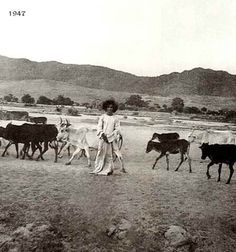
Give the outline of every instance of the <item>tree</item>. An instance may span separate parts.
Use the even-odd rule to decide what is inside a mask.
[[[32,98],[30,94],[26,94],[22,96],[21,101],[24,103],[32,104],[35,103],[35,99],[33,97]]]
[[[5,96],[4,95],[4,100],[8,102],[18,102],[18,98],[12,95],[13,94],[9,94]]]
[[[126,100],[125,104],[132,106],[141,107],[146,107],[148,105],[147,102],[144,101],[140,95],[132,95]]]
[[[206,113],[207,112],[207,108],[206,107],[202,107],[201,110],[202,113]]]
[[[53,101],[45,96],[40,96],[37,101],[37,104],[46,104],[50,105],[54,102]]]
[[[184,102],[181,98],[177,97],[173,99],[172,102],[171,106],[173,110],[176,110],[178,112],[183,112],[184,104]]]
[[[59,95],[58,97],[53,99],[53,103],[56,105],[72,105],[74,104],[74,100],[73,102],[69,97],[64,97],[63,95]]]

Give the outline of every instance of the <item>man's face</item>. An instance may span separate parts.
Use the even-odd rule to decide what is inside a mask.
[[[108,115],[112,115],[113,113],[113,105],[111,104],[109,105],[108,105],[107,109],[107,113]]]

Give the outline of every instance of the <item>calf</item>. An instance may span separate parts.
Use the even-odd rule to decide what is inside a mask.
[[[151,140],[155,140],[156,138],[159,142],[163,142],[166,141],[179,139],[179,137],[180,137],[178,133],[161,133],[163,134],[154,133]]]
[[[159,143],[151,140],[148,142],[146,150],[146,153],[148,153],[153,150],[154,150],[161,153],[160,156],[157,157],[155,162],[152,168],[153,170],[158,160],[164,156],[166,156],[167,168],[168,171],[169,169],[169,160],[168,158],[169,154],[175,154],[180,153],[181,157],[181,160],[175,171],[178,171],[179,168],[183,162],[184,161],[187,159],[188,159],[189,166],[189,170],[190,174],[192,172],[191,167],[191,160],[189,156],[189,151],[190,145],[188,141],[184,139],[179,139],[175,140],[172,140]],[[185,159],[184,160],[184,155],[186,155]]]
[[[208,179],[212,178],[211,177],[209,173],[209,169],[212,165],[217,164],[219,164],[218,173],[218,180],[216,181],[220,181],[220,177],[221,173],[222,163],[228,164],[229,165],[230,173],[228,180],[226,184],[229,184],[232,176],[234,172],[233,166],[236,161],[236,145],[230,144],[217,144],[209,145],[208,143],[204,143],[198,148],[200,148],[202,152],[202,156],[200,157],[205,160],[207,156],[208,158],[209,156],[210,162],[207,166],[207,170],[206,174]]]

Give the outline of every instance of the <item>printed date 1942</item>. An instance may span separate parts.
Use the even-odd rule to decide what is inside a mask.
[[[26,12],[27,11],[21,11],[16,10],[12,11],[9,11],[9,15],[12,16],[25,16]]]

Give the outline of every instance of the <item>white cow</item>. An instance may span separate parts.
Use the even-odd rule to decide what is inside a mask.
[[[58,128],[58,133],[57,140],[63,143],[64,143],[63,149],[60,152],[64,150],[68,149],[68,147],[73,146],[75,150],[66,165],[70,165],[75,156],[81,152],[84,151],[88,160],[88,166],[91,166],[90,149],[98,149],[98,142],[97,129],[87,127],[83,126],[79,128],[77,128],[73,127],[66,119],[66,123],[61,122],[60,126]],[[122,144],[122,136],[118,135],[119,140],[118,138],[117,140]],[[121,144],[120,147],[121,149]]]
[[[216,144],[235,144],[235,137],[231,131],[229,130],[224,130],[226,131],[220,130],[211,130],[207,129],[201,132],[199,132],[194,129],[188,136],[188,141],[191,143],[195,142],[196,143],[202,145],[203,143]]]
[[[69,165],[77,154],[78,154],[83,150],[85,151],[87,159],[88,159],[88,166],[91,166],[91,161],[89,148],[91,147],[91,143],[89,144],[87,136],[89,131],[90,132],[94,132],[94,141],[96,137],[94,130],[87,127],[85,127],[75,128],[70,125],[66,125],[66,126],[60,128],[57,136],[57,140],[61,142],[65,143],[63,150],[66,150],[68,147],[73,146],[75,150],[72,155],[68,162],[65,164]]]

